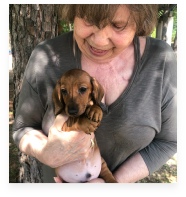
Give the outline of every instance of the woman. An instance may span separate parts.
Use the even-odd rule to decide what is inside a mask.
[[[94,134],[88,136],[83,132],[72,131],[67,134],[50,129],[54,120],[54,116],[51,95],[56,82],[64,72],[73,68],[81,68],[97,79],[104,88],[105,94],[101,104],[104,114],[100,127],[95,134],[101,154],[106,161],[116,180],[120,183],[136,182],[157,170],[171,157],[176,153],[176,59],[173,51],[169,45],[162,41],[148,37],[156,25],[157,6],[137,4],[129,5],[67,5],[62,7],[63,18],[74,23],[74,31],[44,42],[38,45],[33,52],[30,58],[26,69],[15,120],[13,137],[21,151],[36,158],[43,163],[43,182],[53,182],[53,169],[70,162],[86,158],[90,151],[90,142]],[[90,182],[104,182],[100,177]],[[60,182],[57,178],[55,182]]]

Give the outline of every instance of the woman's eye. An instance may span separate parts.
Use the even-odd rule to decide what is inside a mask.
[[[67,90],[65,89],[61,89],[61,93],[64,95],[67,95]]]
[[[83,94],[84,93],[86,92],[87,88],[86,87],[83,87],[79,88],[79,93]]]
[[[112,27],[117,31],[122,31],[126,28],[127,24],[126,25],[122,25],[112,24]]]

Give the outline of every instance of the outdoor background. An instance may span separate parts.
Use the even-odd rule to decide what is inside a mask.
[[[38,167],[37,161],[31,159],[19,152],[12,139],[12,126],[14,119],[15,110],[18,100],[22,80],[25,67],[31,52],[36,45],[43,40],[54,37],[65,32],[73,30],[73,24],[69,24],[64,21],[61,21],[58,14],[56,14],[59,6],[52,4],[44,4],[46,5],[38,4],[10,4],[9,11],[10,23],[9,25],[10,29],[9,52],[9,133],[10,131],[9,140],[9,183],[15,183],[24,182],[25,176],[26,178],[31,171],[31,166]],[[176,54],[177,52],[177,5],[169,4],[161,4],[159,8],[158,16],[159,15],[157,28],[152,33],[150,36],[167,41],[172,47]],[[138,182],[141,183],[173,183],[177,182],[177,154],[175,154],[164,166],[152,175]],[[25,174],[24,172],[30,172]]]

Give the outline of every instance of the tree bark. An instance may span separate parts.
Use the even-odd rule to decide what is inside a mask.
[[[156,34],[157,38],[161,39],[168,43],[168,44],[172,46],[171,40],[172,38],[173,24],[173,20],[174,20],[172,16],[173,14],[173,9],[178,5],[174,4],[159,4],[159,19],[158,23],[157,30]]]
[[[176,34],[173,45],[173,49],[176,53],[177,51],[177,31]]]
[[[44,40],[52,38],[58,35],[58,5],[56,4],[9,4],[9,26],[12,57],[13,80],[14,84],[14,94],[13,111],[15,116],[15,111],[18,103],[19,95],[22,83],[24,73],[27,63],[32,51],[38,43]],[[20,169],[19,178],[19,183],[38,183],[42,182],[42,174],[39,162],[34,158],[19,152]]]

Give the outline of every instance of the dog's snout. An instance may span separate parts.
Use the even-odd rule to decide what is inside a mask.
[[[73,116],[77,115],[79,110],[78,109],[76,106],[69,106],[68,109],[68,114],[72,116]]]

